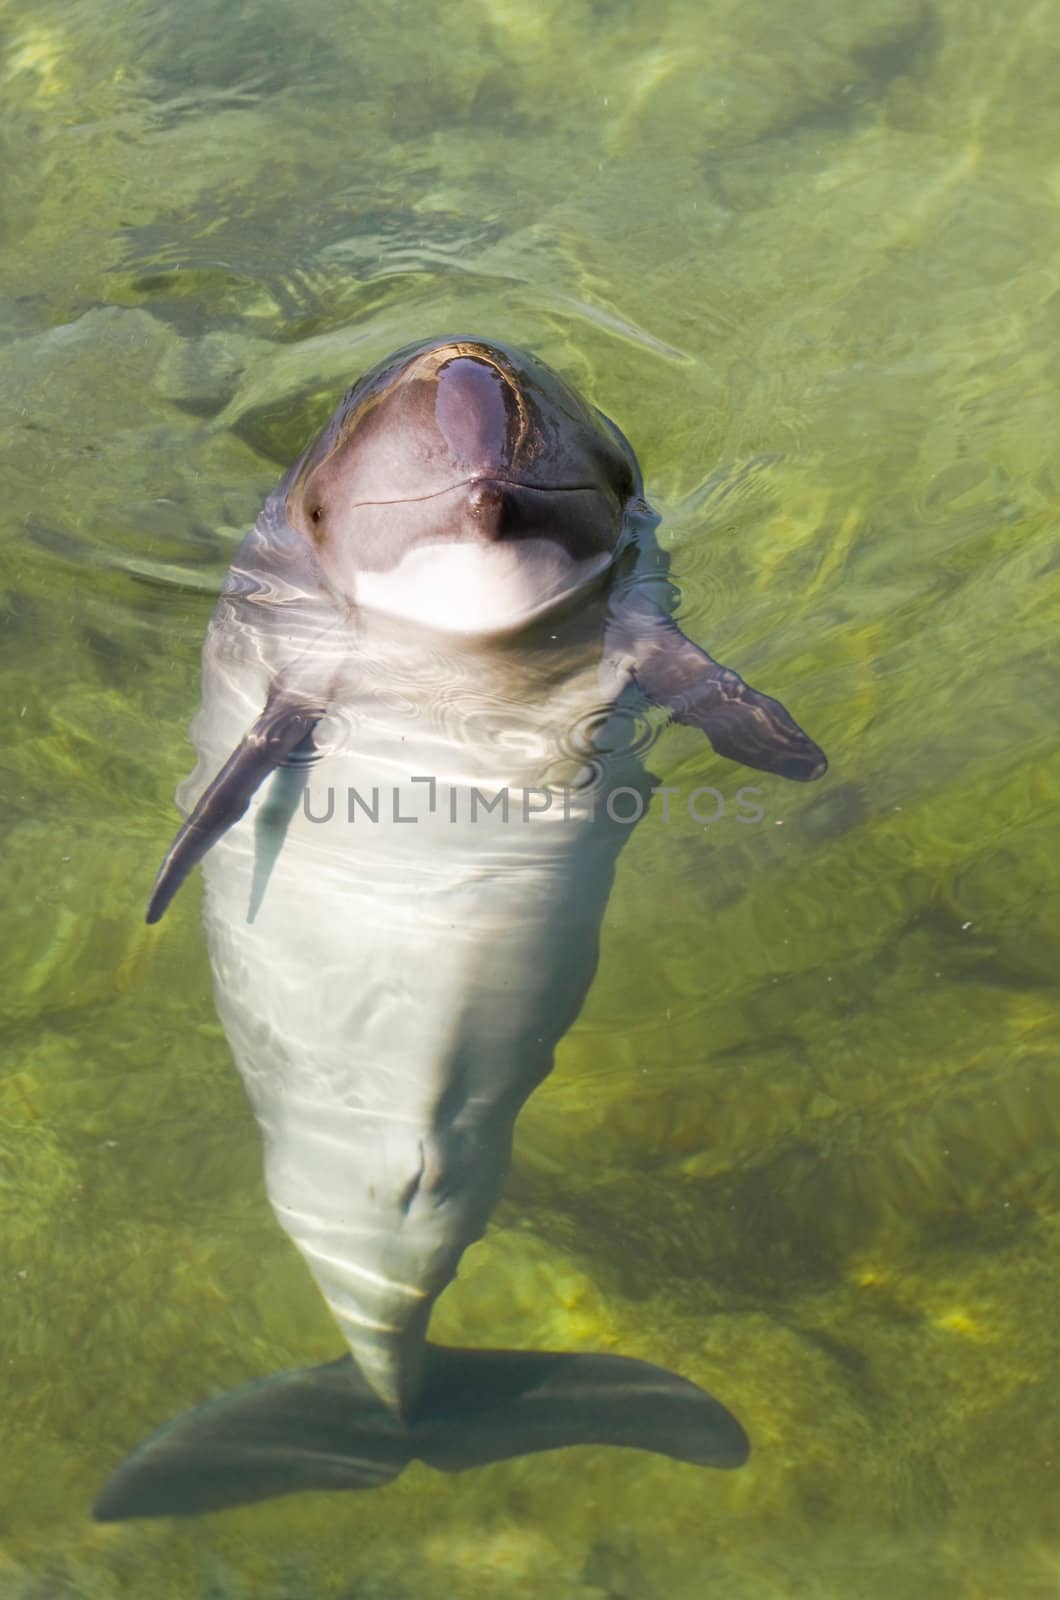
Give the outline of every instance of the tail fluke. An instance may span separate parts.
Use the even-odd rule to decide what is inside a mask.
[[[135,1449],[109,1480],[93,1511],[97,1521],[195,1514],[307,1490],[372,1488],[391,1480],[414,1458],[449,1473],[540,1451],[590,1443],[643,1449],[702,1466],[737,1467],[748,1457],[748,1440],[736,1419],[703,1389],[663,1369],[619,1356],[456,1349],[428,1346],[423,1390],[415,1418],[406,1421],[385,1411],[359,1376],[351,1358],[245,1385],[176,1418]]]
[[[698,1386],[662,1368],[627,1357],[598,1354],[502,1351],[429,1347],[424,1387],[412,1432],[413,1456],[440,1470],[458,1471],[499,1460],[576,1445],[608,1445],[646,1450],[698,1465],[726,1468],[742,1465],[750,1447],[742,1427],[720,1402]]]
[[[191,1515],[310,1489],[371,1488],[396,1476],[410,1460],[405,1425],[389,1416],[359,1380],[350,1356],[319,1367],[284,1373],[236,1388],[181,1415],[149,1437],[128,1456],[107,1483],[92,1512],[97,1521],[113,1521],[141,1517]]]

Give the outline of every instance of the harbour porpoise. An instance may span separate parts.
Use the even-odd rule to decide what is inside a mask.
[[[202,705],[192,726],[199,766],[177,796],[187,818],[161,867],[147,915],[155,923],[194,864],[204,860],[206,921],[217,1005],[262,1135],[269,1200],[328,1303],[349,1349],[340,1360],[251,1382],[182,1415],[147,1439],[115,1471],[94,1509],[99,1520],[192,1514],[302,1490],[378,1486],[416,1458],[446,1472],[577,1443],[632,1446],[703,1466],[736,1467],[748,1456],[745,1432],[721,1403],[688,1380],[635,1359],[605,1354],[445,1348],[426,1341],[431,1308],[494,1208],[509,1164],[514,1120],[579,1011],[596,968],[599,930],[619,853],[654,786],[629,732],[646,702],[703,731],[721,756],[798,782],[819,777],[826,758],[781,705],[714,660],[680,631],[635,455],[619,429],[537,359],[497,344],[458,336],[407,348],[362,376],[272,494],[234,559],[204,644]]]

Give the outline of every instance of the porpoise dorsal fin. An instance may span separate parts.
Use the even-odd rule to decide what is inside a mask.
[[[723,665],[686,637],[670,616],[644,595],[629,590],[614,599],[607,639],[609,652],[624,655],[634,680],[649,700],[669,710],[676,722],[702,729],[719,755],[749,767],[801,782],[816,780],[827,770],[827,759],[818,745],[801,729],[781,702],[749,686],[734,670]]]
[[[157,923],[192,868],[230,827],[242,818],[258,788],[312,732],[325,713],[326,707],[301,693],[276,686],[271,690],[264,710],[200,798],[193,811],[179,831],[160,867],[146,912],[147,924]]]

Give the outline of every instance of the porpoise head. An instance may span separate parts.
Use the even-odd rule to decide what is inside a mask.
[[[628,540],[629,508],[643,488],[633,451],[614,424],[583,400],[541,361],[471,337],[437,340],[403,351],[368,373],[350,390],[330,422],[296,465],[288,482],[285,508],[289,526],[311,542],[327,584],[347,603],[464,635],[487,634],[518,629],[600,579]]]
[[[262,712],[202,794],[162,864],[146,916],[156,922],[193,866],[242,815],[265,778],[306,746],[335,701],[335,654],[357,646],[362,634],[343,626],[352,612],[374,612],[471,640],[507,638],[598,587],[607,598],[598,615],[601,647],[615,674],[682,723],[702,729],[725,758],[796,781],[813,781],[827,769],[827,759],[779,702],[756,690],[685,637],[664,604],[638,583],[606,582],[626,552],[653,547],[656,573],[669,566],[648,534],[658,519],[646,503],[636,455],[618,427],[536,358],[477,338],[438,339],[401,351],[360,378],[272,495],[233,563],[211,630],[251,638],[250,666],[268,668]],[[280,641],[280,659],[268,662],[269,641]]]

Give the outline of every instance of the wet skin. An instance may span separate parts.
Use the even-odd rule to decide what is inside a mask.
[[[686,1380],[626,1357],[444,1349],[426,1341],[429,1312],[495,1205],[508,1166],[514,1120],[577,1014],[595,971],[597,940],[618,853],[630,833],[603,812],[514,830],[497,818],[459,823],[428,806],[412,828],[395,820],[359,830],[341,815],[314,823],[305,796],[380,789],[397,772],[466,798],[471,786],[546,790],[558,771],[581,783],[570,728],[601,725],[640,696],[704,732],[722,756],[800,782],[820,777],[826,758],[783,708],[684,637],[659,595],[670,592],[635,456],[619,430],[537,360],[495,344],[459,337],[406,350],[362,377],[274,492],[237,555],[206,639],[203,704],[194,726],[200,768],[184,791],[190,813],[159,871],[147,917],[157,922],[193,865],[206,857],[207,920],[217,1004],[262,1132],[270,1201],[329,1304],[350,1350],[342,1362],[249,1385],[179,1418],[133,1453],[109,1482],[95,1513],[102,1518],[191,1513],[311,1487],[367,1487],[390,1479],[416,1456],[446,1471],[575,1443],[617,1443],[708,1466],[737,1466],[748,1453],[744,1430],[716,1400]],[[650,800],[652,782],[633,752],[603,738],[589,771]]]

